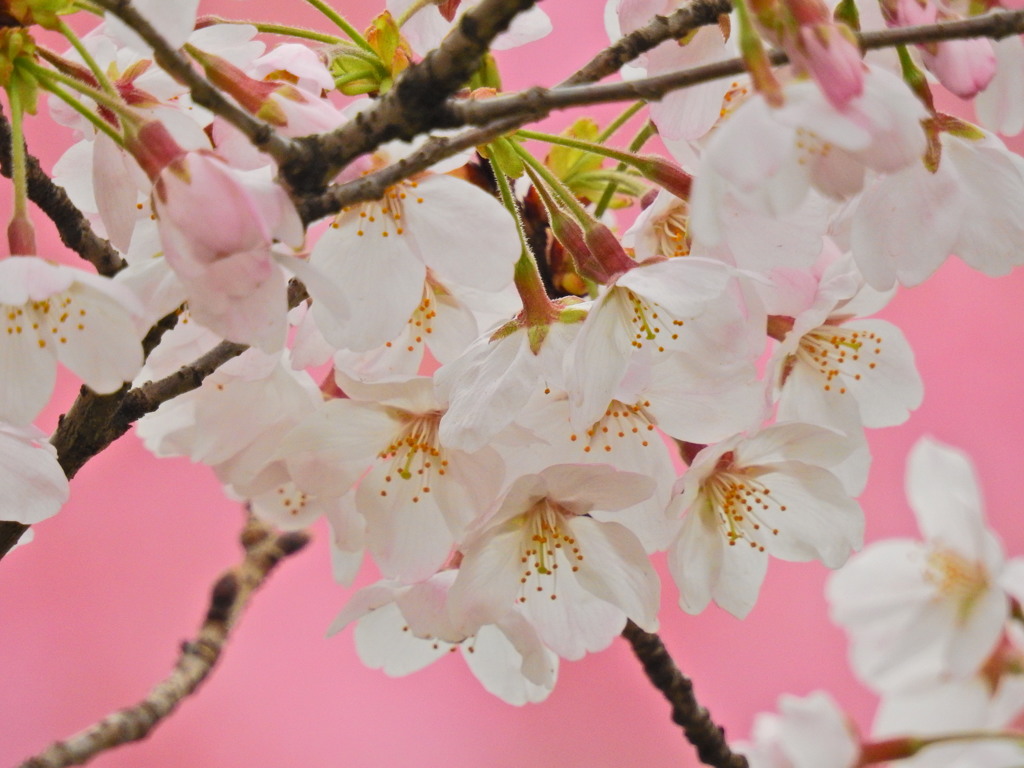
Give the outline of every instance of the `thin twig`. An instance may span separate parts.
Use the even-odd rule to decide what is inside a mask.
[[[182,643],[180,656],[171,674],[153,688],[147,697],[135,705],[113,713],[98,723],[61,742],[54,743],[39,755],[25,761],[20,768],[57,768],[84,764],[101,753],[121,745],[146,738],[185,698],[192,694],[209,675],[220,657],[231,632],[254,591],[264,583],[270,573],[281,560],[301,550],[310,540],[305,532],[275,533],[271,528],[251,518],[241,536],[246,555],[241,563],[223,574],[214,584],[208,611],[195,640]]]
[[[99,274],[109,276],[115,274],[125,266],[125,262],[109,242],[96,235],[90,223],[70,199],[64,189],[53,182],[43,170],[37,158],[26,153],[28,196],[53,222],[63,243],[96,268]],[[12,137],[10,123],[0,110],[0,171],[6,178],[11,178],[11,145]]]
[[[638,99],[655,101],[674,91],[709,81],[739,74],[745,70],[742,58],[734,58],[689,69],[645,78],[613,83],[536,88],[483,100],[449,102],[449,118],[453,125],[486,125],[495,120],[517,116],[524,122],[543,119],[553,111],[572,107]],[[865,50],[896,46],[900,44],[930,42],[970,37],[990,37],[996,39],[1024,32],[1024,10],[985,15],[965,20],[878,31],[857,35],[861,46]],[[770,53],[771,62],[777,65],[786,63],[789,59],[781,50]]]
[[[643,631],[633,621],[628,621],[622,635],[631,645],[634,653],[643,666],[645,672],[652,683],[672,705],[672,720],[683,728],[686,737],[696,749],[699,757],[705,764],[719,768],[748,768],[748,762],[744,756],[732,752],[725,739],[724,730],[714,723],[707,709],[700,705],[694,694],[692,682],[682,674],[669,654],[658,635]]]
[[[393,165],[354,181],[329,187],[325,192],[307,195],[298,199],[297,204],[303,218],[307,223],[339,211],[345,206],[382,197],[388,187],[465,149],[484,144],[529,122],[544,118],[554,110],[589,104],[638,99],[656,100],[671,91],[711,80],[738,74],[743,71],[743,60],[736,58],[678,72],[626,82],[565,86],[548,89],[538,87],[485,100],[448,102],[449,116],[452,126],[478,124],[483,127],[467,130],[453,137],[434,137],[417,151]],[[889,47],[899,44],[985,36],[997,39],[1024,31],[1024,10],[987,15],[967,20],[865,33],[858,37],[865,50]],[[773,51],[770,55],[772,63],[778,65],[789,61],[783,51]]]
[[[280,164],[292,158],[301,148],[279,134],[268,124],[254,117],[231,102],[191,65],[188,59],[172,48],[159,32],[134,8],[130,0],[96,0],[97,4],[118,17],[151,46],[156,61],[162,69],[178,81],[189,88],[193,101],[215,113],[241,131],[255,147],[267,153]]]

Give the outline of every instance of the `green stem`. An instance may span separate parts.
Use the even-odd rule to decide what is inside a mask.
[[[53,82],[46,82],[43,87],[49,92],[61,99],[77,112],[87,119],[93,126],[107,135],[119,146],[124,146],[123,136],[118,132],[106,121],[89,109],[77,98]]]
[[[345,19],[332,7],[322,0],[307,0],[305,1],[318,10],[327,18],[331,21],[340,29],[358,46],[376,57],[377,53],[363,36]]]
[[[123,119],[129,122],[138,122],[139,118],[133,111],[118,98],[114,97],[100,89],[96,88],[77,79],[56,71],[48,69],[26,59],[19,59],[17,65],[27,68],[36,78],[49,84],[57,82],[68,86],[113,112]]]
[[[94,3],[87,0],[75,0],[74,6],[79,9],[93,14],[97,16],[103,16],[106,11]]]
[[[396,25],[400,28],[416,13],[428,6],[433,4],[432,0],[415,0],[396,20]]]
[[[618,187],[618,182],[612,180],[605,188],[599,200],[595,209],[595,218],[600,218],[605,212],[611,203]],[[629,146],[629,152],[638,152],[647,141],[656,133],[656,129],[651,121],[648,121],[638,133]],[[628,166],[624,163],[620,162],[616,169],[619,172],[624,172]]]
[[[547,143],[569,147],[616,160],[627,165],[634,166],[640,165],[642,161],[635,157],[635,153],[619,150],[597,143],[565,136],[520,129],[516,135],[521,138],[542,141]]]
[[[23,109],[17,87],[7,90],[11,113],[11,148],[12,170],[11,176],[14,188],[13,211],[12,220],[27,218],[27,162],[24,142],[23,123]]]
[[[534,171],[557,197],[562,204],[567,208],[582,222],[587,222],[592,218],[586,211],[572,192],[545,166],[523,147],[513,140],[509,143],[526,165]]]
[[[72,45],[92,73],[100,87],[109,95],[120,99],[120,95],[98,63],[79,38],[72,28],[61,19],[58,23],[58,29]]]
[[[597,138],[597,142],[602,144],[606,141],[648,103],[644,101],[637,101],[631,105],[602,131]]]
[[[516,202],[506,176],[496,166],[492,167],[502,202],[516,222],[521,248],[520,256],[514,268],[514,281],[523,303],[528,324],[546,324],[550,319],[552,306],[527,240],[526,235]]]
[[[242,20],[230,19],[217,16],[206,16],[206,21],[215,24],[248,25],[255,27],[261,33],[286,36],[334,45],[344,43],[342,38],[302,27],[296,27],[268,22],[261,22],[249,20]]]

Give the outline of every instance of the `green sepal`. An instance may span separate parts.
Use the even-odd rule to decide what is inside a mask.
[[[500,137],[479,150],[499,171],[512,178],[518,178],[522,176],[525,170],[522,160],[511,144],[511,139]]]
[[[8,14],[19,21],[22,25],[27,26],[35,24],[47,29],[53,30],[59,27],[59,16],[70,14],[76,11],[73,0],[10,0],[5,3]]]
[[[860,21],[859,10],[856,4],[855,0],[840,0],[833,13],[833,17],[836,22],[843,23],[852,30],[860,31]]]

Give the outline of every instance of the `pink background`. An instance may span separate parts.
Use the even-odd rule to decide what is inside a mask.
[[[146,742],[105,754],[93,763],[101,768],[186,765],[255,768],[296,765],[397,766],[406,764],[468,766],[676,766],[697,764],[658,693],[649,686],[623,640],[580,662],[563,664],[558,685],[547,703],[513,708],[485,693],[459,659],[446,659],[411,677],[394,679],[361,667],[349,633],[325,640],[326,628],[349,594],[330,580],[325,528],[317,525],[315,542],[304,554],[283,564],[251,604],[210,681]],[[242,517],[237,505],[225,500],[210,471],[182,460],[156,461],[130,435],[88,464],[73,483],[73,499],[57,518],[38,527],[36,542],[0,562],[0,765],[12,765],[141,697],[173,666],[179,642],[193,635],[205,610],[209,586],[240,554],[234,539]],[[870,539],[915,533],[902,488],[905,456],[915,439],[926,433],[970,451],[977,464],[992,525],[1000,532],[1010,554],[1024,553],[1019,493],[1024,424],[1019,382],[1024,374],[1023,272],[995,281],[951,262],[924,286],[901,292],[882,315],[902,328],[913,346],[926,388],[925,403],[904,426],[870,433],[875,462],[869,487],[862,497]],[[742,623],[714,608],[695,618],[677,609],[675,587],[665,581],[661,635],[707,705],[732,738],[746,737],[755,712],[773,709],[779,693],[828,689],[863,727],[869,724],[875,700],[847,671],[845,637],[828,622],[822,595],[824,568],[775,562],[752,616]],[[604,0],[544,2],[560,34],[505,57],[510,87],[561,80],[605,40],[600,17]],[[204,3],[204,10],[270,19],[287,5],[293,21],[328,28],[301,2]],[[49,168],[68,138],[39,117],[31,122],[33,149]],[[369,21],[369,3],[338,3],[359,26]],[[47,429],[74,394],[69,380],[46,417]],[[56,241],[49,233],[41,239],[41,252],[56,254]]]

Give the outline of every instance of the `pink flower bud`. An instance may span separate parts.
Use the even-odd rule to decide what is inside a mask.
[[[990,40],[978,39],[951,40],[935,44],[935,52],[923,51],[923,58],[925,65],[939,80],[942,85],[955,95],[963,99],[970,99],[986,88],[996,73],[996,57]]]
[[[864,87],[864,68],[859,47],[844,34],[845,26],[833,24],[800,27],[797,50],[791,52],[800,67],[808,71],[818,84],[828,101],[838,110],[844,109],[850,100],[862,95]]]

